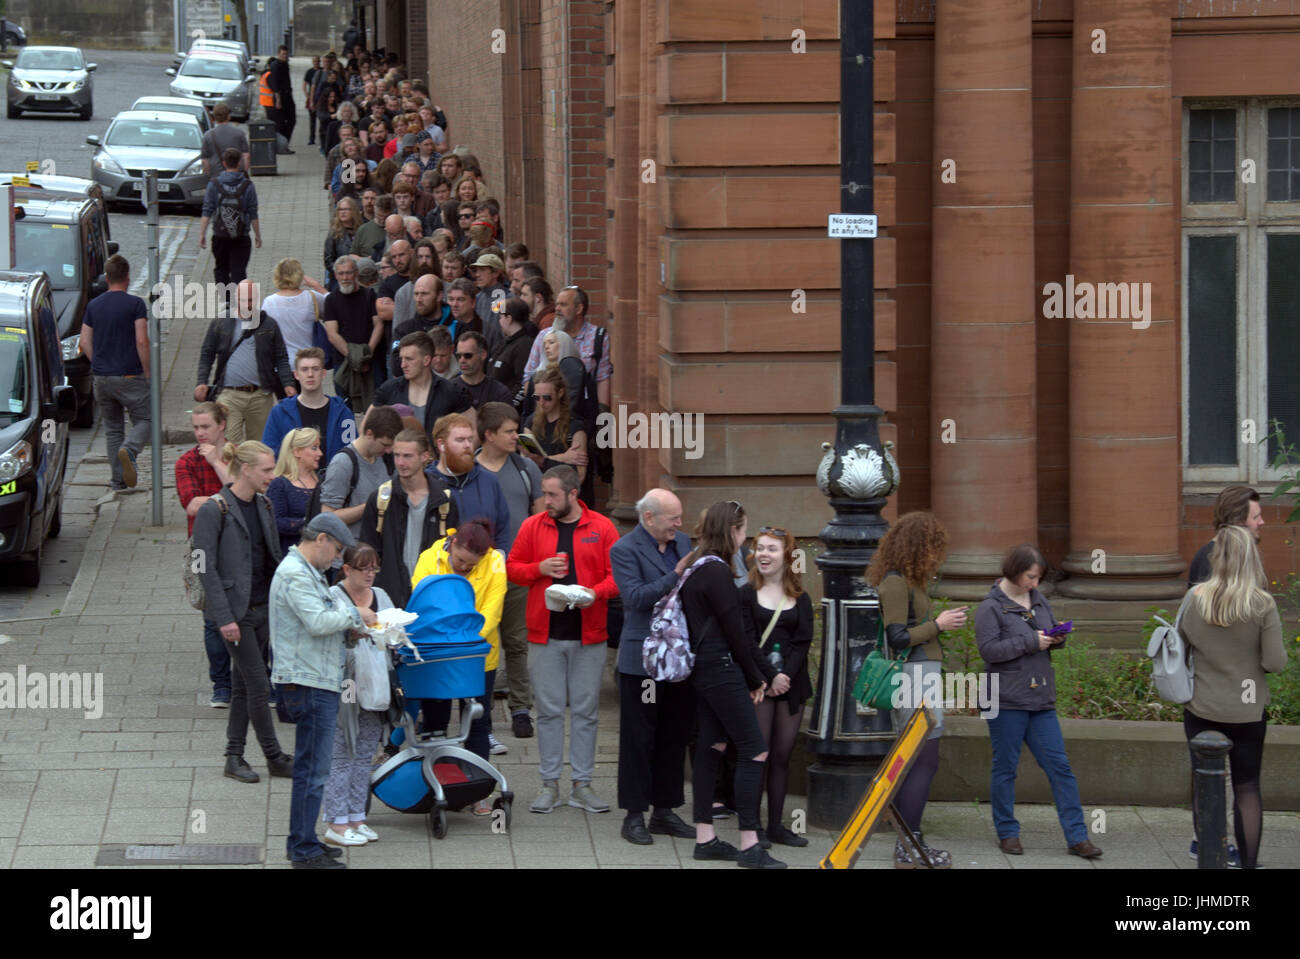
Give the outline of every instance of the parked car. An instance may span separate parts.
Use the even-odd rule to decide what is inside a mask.
[[[0,530],[0,562],[16,563],[14,574],[0,577],[27,586],[39,586],[44,539],[60,535],[69,442],[67,424],[76,414],[76,398],[73,388],[65,383],[49,282],[44,274],[0,271]]]
[[[141,194],[144,171],[150,168],[158,170],[160,202],[200,208],[209,178],[204,175],[201,157],[202,132],[197,120],[191,115],[167,111],[129,110],[118,114],[111,123],[102,140],[96,135],[88,136],[85,141],[96,148],[92,158],[91,178],[103,188],[105,201],[139,201]]]
[[[27,45],[28,39],[24,28],[16,22],[7,18],[0,18],[0,51],[7,51],[9,46],[22,47]]]
[[[186,57],[179,69],[169,68],[165,72],[174,78],[169,86],[173,96],[198,98],[210,109],[220,102],[226,102],[233,119],[243,122],[248,120],[252,106],[252,82],[257,78],[237,55],[203,49]]]
[[[7,115],[9,119],[17,118],[26,110],[49,112],[76,112],[82,120],[89,120],[93,114],[93,80],[91,76],[98,64],[86,62],[79,48],[54,46],[25,46],[14,61],[0,61],[10,71],[7,85]]]
[[[105,213],[104,226],[106,238],[112,239],[107,215],[107,207],[102,188],[92,180],[78,177],[49,174],[0,172],[0,185],[12,185],[15,178],[25,178],[31,188],[48,190],[52,192],[77,194],[95,199]]]
[[[246,44],[240,41],[209,39],[196,39],[192,44],[188,53],[177,53],[173,60],[172,67],[179,67],[188,55],[192,55],[197,52],[208,51],[235,54],[240,58],[245,68],[249,68],[252,60],[249,50]]]
[[[150,110],[162,112],[178,112],[193,116],[199,123],[201,131],[205,133],[213,127],[208,109],[202,100],[188,97],[146,96],[138,98],[130,108],[132,110]]]
[[[44,272],[48,278],[65,374],[77,397],[76,426],[91,427],[95,410],[90,362],[79,352],[79,338],[85,309],[91,299],[108,289],[104,271],[107,258],[118,250],[118,244],[107,239],[107,217],[98,201],[86,197],[21,186],[14,189],[14,204],[23,213],[15,219],[15,269],[24,272]]]

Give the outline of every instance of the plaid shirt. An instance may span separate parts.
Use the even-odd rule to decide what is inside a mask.
[[[597,359],[594,355],[597,325],[587,319],[582,329],[575,337],[571,334],[586,370],[594,375],[594,381],[598,383],[612,377],[611,345],[609,329],[605,328],[601,357]],[[533,343],[523,376],[525,381],[530,380],[544,358],[543,341],[548,330],[541,330]]]
[[[194,498],[201,496],[210,496],[220,491],[223,485],[211,465],[200,455],[197,446],[182,455],[178,460],[175,467],[175,480],[178,496],[183,507],[187,507]],[[188,516],[188,530],[191,535],[195,517]]]

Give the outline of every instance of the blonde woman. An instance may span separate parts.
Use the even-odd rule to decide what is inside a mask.
[[[466,172],[455,181],[452,188],[452,197],[461,203],[471,202],[476,203],[481,198],[486,196],[486,192],[483,192],[481,197],[479,183],[472,174]]]
[[[287,433],[282,441],[273,479],[265,492],[274,509],[282,553],[287,553],[290,546],[298,544],[310,499],[318,484],[317,472],[322,456],[319,432],[314,428],[298,428]]]
[[[1270,694],[1265,673],[1283,671],[1287,662],[1276,601],[1264,587],[1267,582],[1253,534],[1244,526],[1224,526],[1216,534],[1210,556],[1210,579],[1194,587],[1184,601],[1180,628],[1194,658],[1195,678],[1193,699],[1184,706],[1184,728],[1188,742],[1199,733],[1211,730],[1221,732],[1233,742],[1229,756],[1234,802],[1235,835],[1242,869],[1256,869],[1262,830],[1261,766]],[[1255,695],[1242,695],[1248,684]]]
[[[304,275],[302,264],[297,259],[287,258],[279,261],[274,268],[273,277],[276,292],[266,297],[261,309],[277,323],[284,341],[288,357],[296,357],[299,350],[314,347],[313,335],[314,325],[320,322],[323,313],[326,290],[316,281]]]

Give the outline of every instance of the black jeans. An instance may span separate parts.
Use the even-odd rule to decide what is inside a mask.
[[[237,283],[247,278],[247,266],[251,257],[252,241],[249,236],[236,238],[222,237],[214,234],[212,238],[212,245],[214,280],[218,283],[225,284]],[[233,305],[228,302],[227,307]]]
[[[470,724],[469,734],[464,744],[465,748],[486,760],[490,760],[491,711],[496,669],[485,672],[485,694],[472,700],[461,700],[461,714],[463,715],[470,702],[477,701],[483,705],[483,715]],[[421,717],[423,721],[421,731],[447,730],[449,725],[452,700],[422,700]]]
[[[1188,744],[1199,733],[1211,730],[1220,732],[1232,742],[1229,759],[1234,797],[1234,831],[1243,868],[1255,868],[1262,835],[1262,797],[1260,787],[1262,759],[1267,723],[1261,707],[1261,720],[1247,723],[1223,723],[1200,717],[1185,707],[1183,721]],[[1195,802],[1193,802],[1194,830],[1199,834]],[[1192,753],[1192,770],[1196,769],[1196,758]]]
[[[693,724],[695,694],[689,682],[672,683],[651,681],[647,677],[619,673],[620,711],[618,774],[618,806],[630,813],[643,813],[652,806],[658,810],[669,810],[684,804],[684,764],[687,744]]]
[[[226,756],[243,756],[248,728],[250,721],[265,757],[272,760],[282,752],[276,733],[273,716],[268,701],[270,687],[266,662],[269,645],[268,610],[266,604],[252,605],[240,621],[241,641],[237,644],[225,640],[232,664],[232,692],[227,731],[228,742]]]
[[[711,824],[714,789],[718,768],[724,753],[713,746],[729,740],[735,744],[737,752],[737,767],[734,782],[739,826],[741,830],[757,830],[760,826],[758,815],[763,762],[753,758],[766,752],[766,746],[741,668],[735,664],[724,641],[710,637],[702,641],[691,678],[696,694],[699,721],[693,771],[693,813],[695,823]]]

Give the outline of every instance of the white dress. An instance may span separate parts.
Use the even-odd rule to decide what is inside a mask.
[[[283,296],[277,293],[268,296],[263,300],[262,309],[277,322],[284,340],[290,366],[295,365],[295,358],[298,351],[313,346],[313,324],[317,322],[317,313],[323,318],[325,297],[311,290],[304,290],[297,295]]]

